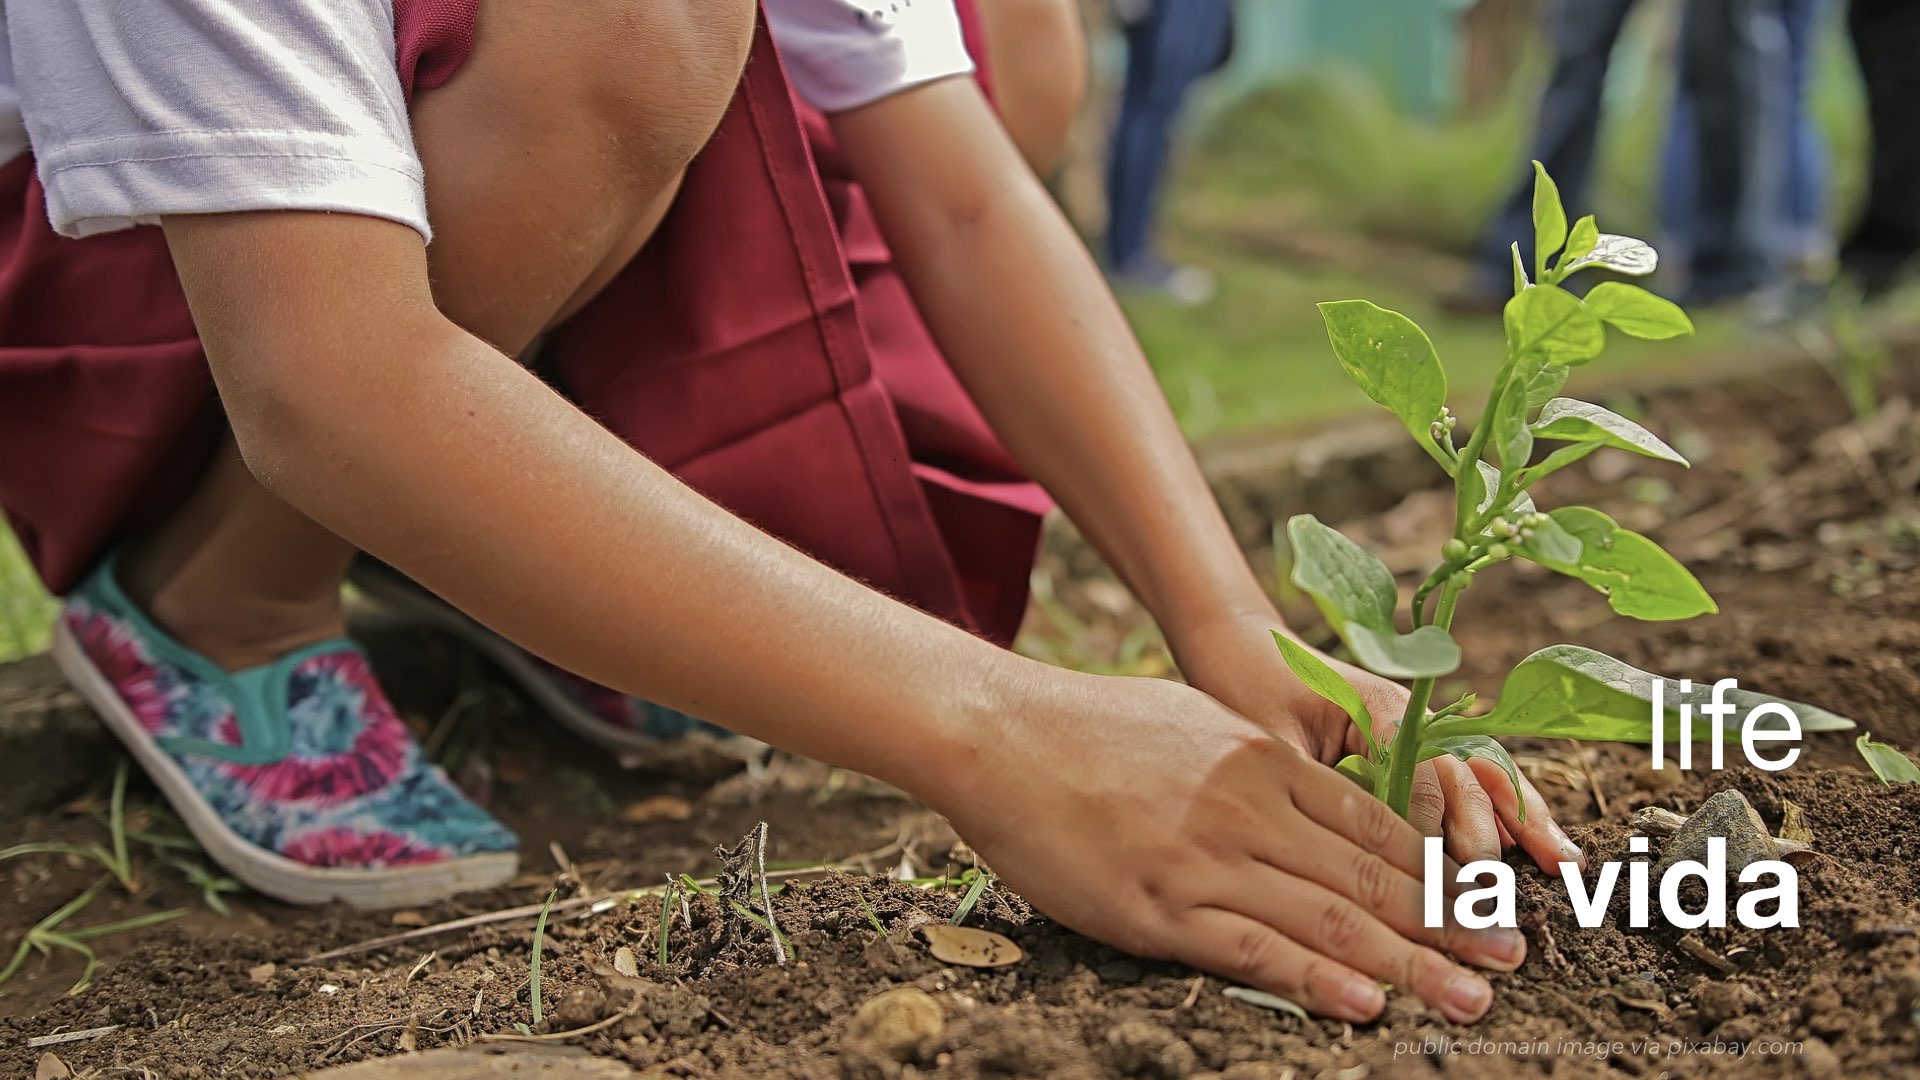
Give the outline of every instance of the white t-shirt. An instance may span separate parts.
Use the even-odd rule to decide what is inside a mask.
[[[55,230],[74,238],[154,222],[166,214],[274,209],[345,211],[393,219],[431,238],[422,177],[397,70],[392,0],[0,0],[0,162],[32,148]],[[795,89],[822,111],[845,111],[929,81],[972,71],[951,0],[763,0],[769,25]]]

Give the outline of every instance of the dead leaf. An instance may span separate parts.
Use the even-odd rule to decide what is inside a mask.
[[[411,910],[400,910],[392,913],[390,917],[390,923],[395,926],[416,928],[427,926],[427,920],[422,912]]]
[[[638,968],[634,954],[630,948],[623,946],[617,949],[613,958],[613,968],[621,975],[631,978],[638,978]]]
[[[249,979],[255,983],[261,983],[271,979],[277,970],[275,962],[266,962],[249,969]]]
[[[67,1080],[73,1076],[71,1069],[54,1053],[48,1050],[39,1060],[35,1074],[35,1080]]]
[[[1783,800],[1783,809],[1782,822],[1777,838],[1809,845],[1813,844],[1814,836],[1805,821],[1804,812],[1799,805],[1789,800]]]
[[[977,968],[992,968],[1008,966],[1023,960],[1024,955],[1018,946],[1004,936],[989,931],[940,923],[930,923],[919,928],[928,942],[930,953],[942,962]]]
[[[628,805],[622,810],[620,817],[622,821],[631,824],[644,824],[656,822],[679,822],[691,819],[693,812],[692,804],[686,799],[675,795],[664,794],[650,797]]]

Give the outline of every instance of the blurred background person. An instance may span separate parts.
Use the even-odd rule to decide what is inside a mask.
[[[1231,0],[1115,0],[1114,9],[1124,32],[1127,58],[1119,111],[1109,152],[1107,181],[1108,219],[1106,242],[1110,274],[1116,287],[1124,291],[1163,293],[1182,303],[1202,303],[1213,293],[1212,275],[1198,268],[1172,266],[1156,248],[1153,232],[1169,160],[1172,133],[1195,83],[1225,64],[1232,51],[1233,7]]]
[[[1784,51],[1772,84],[1754,91],[1780,95],[1768,108],[1781,126],[1761,141],[1767,158],[1751,166],[1779,190],[1771,220],[1753,223],[1771,238],[1768,269],[1796,285],[1823,283],[1831,274],[1835,244],[1829,224],[1830,192],[1828,150],[1807,102],[1821,19],[1829,6],[1824,0],[1783,0],[1779,7],[1777,28]],[[1662,250],[1692,273],[1683,297],[1707,302],[1741,292],[1744,273],[1738,251],[1702,247],[1699,218],[1720,215],[1723,210],[1703,187],[1698,161],[1696,102],[1687,79],[1677,85],[1664,156],[1660,205],[1664,242]],[[1723,244],[1731,231],[1722,225],[1711,230],[1706,242]],[[1770,33],[1776,27],[1754,20],[1759,33]]]
[[[1074,122],[1086,98],[1088,75],[1087,41],[1077,0],[977,0],[975,7],[984,37],[995,104],[1003,123],[1024,158],[1042,178],[1050,175],[1060,164]]]
[[[1852,0],[1848,21],[1865,88],[1872,144],[1866,205],[1842,247],[1840,261],[1843,270],[1870,299],[1890,289],[1920,249],[1920,126],[1914,110],[1920,105],[1920,7],[1920,0]]]
[[[1680,180],[1696,197],[1682,200],[1690,207],[1691,258],[1684,257],[1687,298],[1697,303],[1749,295],[1771,286],[1779,275],[1774,243],[1786,158],[1788,71],[1784,0],[1693,0],[1685,6],[1677,51],[1678,91],[1689,104],[1693,177]],[[1603,92],[1614,47],[1636,0],[1553,0],[1546,14],[1553,68],[1542,94],[1530,157],[1541,161],[1556,181],[1572,218],[1590,212],[1589,190],[1602,116]],[[1511,291],[1511,242],[1531,233],[1532,169],[1516,170],[1515,185],[1483,237],[1477,272],[1468,287],[1445,296],[1443,305],[1456,313],[1498,313]]]
[[[1679,76],[1666,146],[1662,208],[1668,256],[1682,284],[1672,291],[1682,303],[1697,307],[1748,296],[1760,301],[1759,312],[1773,317],[1784,313],[1782,292],[1807,230],[1823,220],[1824,151],[1805,114],[1803,92],[1818,0],[1714,0],[1686,5],[1682,20]]]

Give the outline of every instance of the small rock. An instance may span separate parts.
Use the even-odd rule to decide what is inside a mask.
[[[853,1017],[846,1034],[848,1041],[880,1057],[900,1063],[913,1062],[921,1045],[939,1037],[945,1029],[944,1013],[938,1001],[924,991],[913,988],[900,988],[880,993],[862,1004]]]
[[[1728,789],[1712,796],[1666,841],[1659,861],[1650,872],[1654,880],[1660,879],[1668,868],[1682,860],[1707,862],[1707,840],[1711,837],[1725,837],[1726,871],[1731,878],[1753,862],[1778,859],[1778,850],[1759,815],[1738,791]]]
[[[1161,1025],[1146,1021],[1136,1020],[1121,1022],[1108,1032],[1107,1039],[1111,1064],[1117,1073],[1130,1076],[1157,1076],[1175,1080],[1196,1071],[1200,1063],[1196,1051],[1171,1030]]]
[[[1817,1079],[1842,1075],[1842,1065],[1837,1055],[1825,1041],[1817,1038],[1806,1038],[1801,1044],[1799,1059],[1804,1075]]]
[[[1755,990],[1741,983],[1706,981],[1692,992],[1691,999],[1703,1022],[1709,1027],[1713,1027],[1756,1010],[1764,1004],[1764,998]]]
[[[1684,782],[1685,774],[1676,766],[1669,762],[1663,769],[1642,768],[1631,777],[1631,785],[1639,791],[1656,792],[1668,790],[1679,786]]]
[[[272,978],[277,970],[277,965],[270,961],[250,968],[248,973],[250,981],[256,983],[266,982]]]

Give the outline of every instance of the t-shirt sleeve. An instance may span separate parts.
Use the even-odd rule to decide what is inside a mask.
[[[952,0],[763,0],[768,25],[794,88],[817,108],[827,112],[844,111],[866,105],[913,86],[974,70]]]
[[[429,236],[423,182],[395,60],[395,39],[391,0],[1,0],[23,116],[55,230],[75,238],[156,221],[161,215],[279,209],[343,211],[392,219]]]

